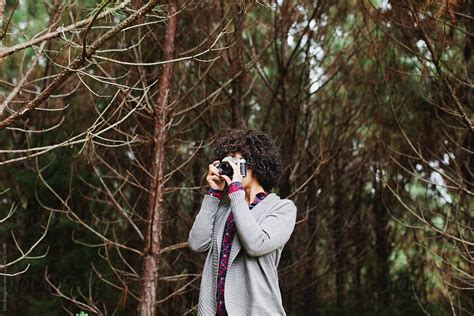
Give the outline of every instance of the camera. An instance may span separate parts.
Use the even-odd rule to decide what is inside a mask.
[[[228,156],[223,159],[222,160],[217,166],[218,172],[222,175],[227,175],[231,180],[234,172],[232,167],[228,161],[232,161],[237,164],[240,159],[240,171],[243,178],[247,175],[246,170],[246,160],[243,158],[236,158]]]

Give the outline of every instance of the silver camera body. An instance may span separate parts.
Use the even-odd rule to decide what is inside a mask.
[[[223,158],[217,166],[218,172],[222,175],[227,175],[231,180],[234,172],[232,167],[228,161],[232,161],[237,164],[240,160],[240,171],[242,175],[242,177],[246,177],[247,174],[246,169],[246,160],[243,158],[237,158],[229,156]]]

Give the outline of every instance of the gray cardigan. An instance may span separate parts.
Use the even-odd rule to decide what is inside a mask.
[[[218,265],[224,228],[228,214],[232,210],[237,230],[231,249],[225,283],[225,305],[229,316],[252,315],[286,315],[282,302],[279,286],[277,268],[281,255],[284,246],[292,234],[295,224],[297,212],[295,204],[290,199],[281,199],[276,193],[271,193],[250,210],[245,199],[245,191],[239,190],[229,194],[230,204],[211,195],[205,195],[200,210],[197,215],[189,234],[188,243],[189,248],[195,252],[207,252],[201,280],[198,310],[198,315],[212,316],[216,315],[216,279],[218,272]]]

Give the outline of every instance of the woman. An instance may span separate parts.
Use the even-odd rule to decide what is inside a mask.
[[[277,183],[282,170],[280,156],[273,143],[265,133],[255,129],[248,130],[227,130],[226,135],[220,138],[216,143],[206,179],[210,187],[208,192],[204,197],[200,210],[190,231],[188,241],[189,248],[196,252],[208,252],[201,279],[198,315],[285,315],[278,280],[277,268],[283,248],[293,232],[297,213],[296,205],[290,199],[283,199],[270,191]],[[217,166],[220,160],[228,156],[245,159],[247,164],[247,173],[244,178],[240,171],[240,162],[229,161],[233,169],[232,179],[219,173]]]

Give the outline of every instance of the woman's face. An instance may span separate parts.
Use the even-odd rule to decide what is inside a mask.
[[[242,177],[242,184],[244,188],[250,187],[249,186],[251,182],[252,182],[253,178],[252,170],[250,169],[248,165],[247,165],[246,169],[247,171],[247,175],[244,177]],[[236,158],[243,158],[241,154],[238,152],[234,153],[230,153],[226,156],[230,156]]]

